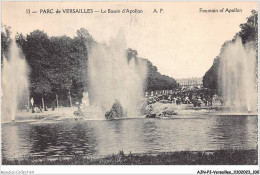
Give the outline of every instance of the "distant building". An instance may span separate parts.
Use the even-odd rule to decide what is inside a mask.
[[[202,78],[185,78],[181,79],[176,79],[176,80],[180,85],[180,86],[184,88],[195,87],[201,87],[203,84]]]

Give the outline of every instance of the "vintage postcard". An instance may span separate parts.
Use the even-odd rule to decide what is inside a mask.
[[[61,174],[100,173],[114,173],[120,170],[120,173],[137,173],[242,174],[259,174],[258,161],[258,1],[229,1],[225,2],[199,1],[186,2],[176,1],[161,2],[113,1],[96,2],[78,1],[2,1],[1,6],[1,165],[1,174],[40,174],[57,173]],[[92,165],[129,165],[125,166],[90,166]],[[169,170],[157,165],[169,165]],[[133,170],[133,165],[142,165]],[[142,170],[145,165],[154,165]]]

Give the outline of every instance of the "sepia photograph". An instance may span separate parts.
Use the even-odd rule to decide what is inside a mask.
[[[180,2],[176,1],[162,2],[110,1],[100,2],[54,1],[50,2],[38,1],[1,1],[1,165],[45,165],[69,165],[89,165],[125,165],[206,165],[258,165],[258,1],[204,1]],[[196,174],[259,174],[259,168],[254,170],[229,170],[224,168],[220,171],[204,168],[192,172]],[[34,174],[37,172],[13,172],[2,170],[3,174]]]

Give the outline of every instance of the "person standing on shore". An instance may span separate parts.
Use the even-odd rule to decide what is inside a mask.
[[[32,113],[35,113],[34,106],[34,101],[33,96],[30,101],[32,110]]]

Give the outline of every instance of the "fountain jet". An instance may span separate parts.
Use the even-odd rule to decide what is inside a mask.
[[[222,95],[230,107],[231,111],[238,112],[252,112],[250,111],[256,112],[257,106],[257,78],[256,73],[257,75],[256,62],[256,52],[250,44],[243,45],[240,37],[237,37],[234,41],[227,43],[226,47],[222,51],[220,57],[221,57],[220,61],[219,80],[220,87]]]
[[[145,79],[146,73],[146,63],[141,61],[138,62],[137,59],[131,59],[127,58],[126,43],[125,36],[123,31],[119,31],[116,37],[111,39],[108,45],[104,44],[100,44],[96,43],[92,45],[90,51],[90,55],[88,65],[89,69],[90,89],[89,87],[90,100],[90,104],[96,106],[100,109],[102,116],[100,117],[104,118],[106,112],[110,110],[116,100],[118,100],[122,106],[123,109],[128,117],[135,117],[138,113],[137,109],[141,98],[143,97],[143,87]]]
[[[2,96],[2,112],[1,110],[2,118],[2,122],[14,121],[17,110],[19,108],[21,109],[25,107],[25,104],[27,104],[27,100],[29,95],[28,85],[28,70],[25,58],[24,57],[17,45],[14,39],[12,39],[11,42],[8,52],[8,58],[4,56],[3,56],[2,79],[2,92],[1,98]]]

